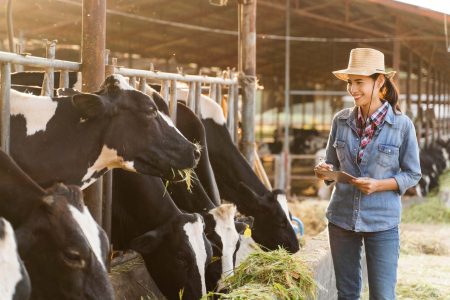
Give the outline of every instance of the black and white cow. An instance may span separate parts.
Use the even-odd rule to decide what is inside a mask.
[[[31,299],[113,299],[114,295],[108,276],[105,265],[108,252],[108,241],[105,233],[94,221],[83,203],[81,191],[78,187],[57,184],[48,190],[44,190],[19,168],[12,159],[3,152],[0,152],[0,215],[7,219],[14,226],[20,256],[24,261],[31,280],[32,290]]]
[[[109,169],[118,168],[173,179],[173,170],[192,168],[199,159],[200,153],[196,146],[181,135],[167,116],[159,112],[153,100],[146,95],[132,88],[121,75],[112,75],[107,78],[99,91],[95,93],[81,93],[68,97],[53,98],[42,96],[36,96],[11,90],[11,154],[24,171],[42,186],[47,187],[57,181],[86,187]]]
[[[17,244],[12,226],[6,219],[0,217],[0,295],[0,299],[9,300],[25,300],[30,298],[31,290],[30,279],[21,259],[18,254]]]
[[[254,217],[252,236],[255,241],[270,250],[274,250],[281,246],[293,253],[299,251],[299,244],[290,221],[290,215],[285,194],[281,191],[269,191],[258,178],[248,163],[233,143],[226,126],[226,122],[221,107],[209,97],[202,95],[200,99],[200,118],[205,128],[207,149],[221,197],[235,204],[239,212]],[[177,94],[180,100],[187,100],[188,90],[180,89]],[[199,179],[203,182],[202,174],[198,173]]]
[[[205,276],[206,268],[211,258],[211,247],[204,233],[204,222],[200,214],[192,214],[182,213],[173,202],[160,178],[118,170],[114,170],[113,183],[112,243],[115,249],[127,249],[132,248],[142,255],[148,270],[161,292],[169,299],[180,299],[180,293],[183,299],[200,299],[206,292]]]

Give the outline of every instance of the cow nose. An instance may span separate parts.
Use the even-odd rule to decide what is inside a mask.
[[[201,153],[199,149],[195,149],[194,152],[194,156],[195,160],[199,161],[198,160],[200,159]]]

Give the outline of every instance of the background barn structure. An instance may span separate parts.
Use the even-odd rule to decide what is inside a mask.
[[[335,79],[331,71],[346,67],[349,50],[356,47],[371,47],[381,50],[385,55],[387,67],[399,71],[396,79],[401,91],[401,107],[414,121],[421,147],[426,149],[439,138],[448,138],[450,131],[450,46],[447,35],[447,15],[392,0],[203,0],[134,0],[109,0],[98,2],[106,5],[106,19],[104,25],[106,32],[105,48],[110,50],[109,56],[117,58],[117,66],[147,70],[151,68],[164,72],[221,76],[223,70],[245,71],[245,61],[253,61],[255,68],[246,74],[257,79],[257,91],[251,100],[255,103],[250,112],[254,115],[250,140],[259,144],[272,143],[275,135],[282,136],[287,128],[315,130],[319,136],[327,137],[333,113],[346,105],[345,84]],[[82,62],[83,5],[94,2],[86,0],[11,0],[12,8],[9,14],[6,2],[0,8],[0,50],[45,57],[46,49],[42,40],[57,40],[56,59],[78,62]],[[308,176],[291,176],[292,159],[310,159],[314,156],[290,155],[286,137],[279,139],[283,149],[277,157],[267,155],[266,166],[276,163],[274,185],[291,191],[291,179],[312,179]],[[243,24],[253,24],[249,32],[256,32],[256,50],[249,59],[243,58]],[[243,11],[243,6],[252,6],[257,9],[253,15]],[[13,27],[6,26],[9,16]],[[104,51],[94,48],[90,51]]]

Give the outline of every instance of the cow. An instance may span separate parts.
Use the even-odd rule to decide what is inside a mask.
[[[9,300],[28,300],[31,292],[30,279],[21,259],[18,254],[17,245],[13,229],[10,223],[5,219],[0,217],[0,295],[0,299]]]
[[[18,167],[16,163],[4,152],[0,152],[0,215],[9,221],[15,230],[20,257],[24,260],[26,268],[30,276],[32,289],[31,294],[31,299],[114,299],[114,294],[106,270],[106,260],[109,252],[107,247],[109,244],[105,232],[95,223],[84,204],[81,191],[78,187],[56,184],[47,190],[43,189]]]
[[[110,169],[116,168],[173,179],[174,170],[191,168],[196,165],[200,155],[199,149],[180,134],[168,117],[160,112],[151,98],[131,87],[121,75],[112,75],[107,77],[100,90],[94,93],[77,93],[70,97],[55,98],[26,94],[11,90],[11,154],[26,173],[43,187],[48,187],[56,181],[78,185],[85,188]]]
[[[11,84],[14,89],[24,92],[31,92],[36,95],[41,95],[42,87],[45,75],[45,72],[39,71],[26,71],[24,72],[19,72],[11,73]],[[81,91],[81,72],[68,72],[68,87],[76,89]],[[54,87],[56,88],[60,87],[60,71],[53,72],[54,78]]]
[[[204,221],[200,215],[184,213],[176,206],[167,191],[161,179],[157,177],[123,171],[118,169],[113,171],[112,241],[114,249],[132,249],[138,252],[143,256],[147,269],[157,285],[167,299],[180,299],[180,293],[183,299],[199,299],[206,293],[205,274],[206,267],[211,258],[211,247],[204,233]]]
[[[200,113],[199,117],[205,129],[206,135],[206,143],[210,161],[217,183],[220,196],[236,205],[239,212],[254,217],[252,236],[254,240],[268,250],[276,250],[280,245],[293,254],[299,250],[299,244],[292,226],[285,193],[280,190],[269,191],[258,178],[246,160],[232,142],[221,107],[210,98],[201,94],[200,101]],[[179,99],[186,101],[188,94],[187,89],[181,89],[176,92]],[[202,173],[198,173],[200,183],[204,180]]]

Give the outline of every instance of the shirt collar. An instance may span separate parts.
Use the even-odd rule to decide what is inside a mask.
[[[383,101],[383,103],[369,118],[369,120],[377,126],[379,126],[382,122],[383,121],[385,116],[388,111],[389,102],[387,101]],[[358,106],[357,112],[358,116],[357,117],[358,122],[363,123],[363,119],[360,106],[359,108]]]

